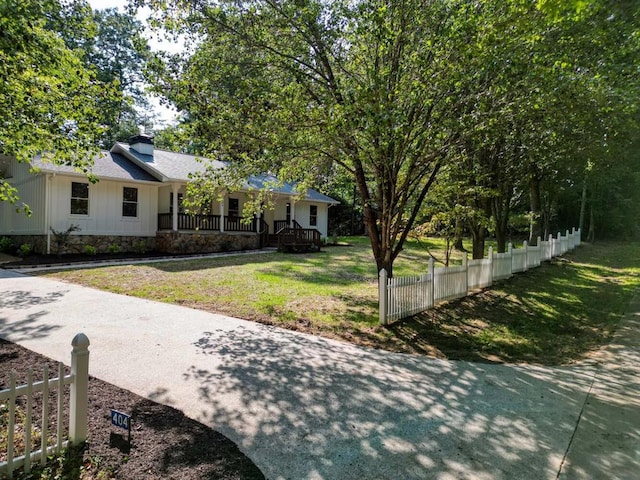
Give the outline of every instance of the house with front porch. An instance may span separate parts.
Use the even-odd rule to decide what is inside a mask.
[[[287,247],[319,247],[321,238],[328,236],[328,209],[339,202],[312,189],[301,196],[292,184],[278,184],[273,177],[266,175],[248,178],[239,190],[218,195],[207,209],[207,214],[193,215],[184,211],[182,205],[190,175],[204,171],[209,161],[217,168],[226,168],[223,162],[155,148],[151,136],[139,135],[131,138],[129,143],[118,143],[95,159],[91,172],[99,179],[92,184],[85,174],[69,166],[55,165],[35,158],[30,164],[19,163],[10,158],[0,158],[0,176],[17,189],[21,201],[29,205],[33,213],[29,218],[7,202],[0,202],[0,236],[9,236],[16,245],[28,243],[39,253],[55,253],[55,232],[64,231],[74,224],[81,229],[72,233],[67,251],[80,252],[89,244],[99,252],[115,251],[155,250],[170,253],[198,253],[261,248],[268,245]],[[272,207],[246,222],[242,217],[243,206],[264,185],[280,185],[271,189]]]

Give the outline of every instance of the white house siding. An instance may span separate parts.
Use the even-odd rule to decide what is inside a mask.
[[[85,177],[72,177],[57,175],[51,181],[50,203],[50,225],[57,230],[65,230],[72,224],[77,225],[82,229],[76,234],[81,235],[140,236],[155,236],[157,229],[157,216],[158,210],[157,187],[139,183],[102,180],[94,184],[89,183],[89,215],[74,215],[70,214],[71,186],[72,182],[88,183]],[[138,189],[138,198],[137,217],[122,217],[123,187],[132,187]]]
[[[300,201],[295,204],[295,220],[299,223],[302,228],[314,228],[320,231],[322,237],[327,237],[328,235],[327,228],[328,230],[328,205],[325,203],[317,203],[304,200],[305,201]],[[317,221],[315,226],[310,225],[310,205],[317,205]]]
[[[12,176],[6,180],[14,187],[17,188],[20,199],[18,204],[13,205],[5,201],[0,201],[0,235],[37,235],[45,232],[45,175],[37,175],[29,172],[29,165],[13,161],[7,171]],[[29,217],[22,213],[16,213],[16,207],[23,203],[29,205],[33,214]]]

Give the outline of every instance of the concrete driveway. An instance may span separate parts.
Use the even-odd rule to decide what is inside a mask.
[[[90,374],[146,397],[173,406],[231,438],[270,479],[486,479],[634,478],[640,468],[639,418],[638,345],[638,312],[628,317],[626,336],[601,360],[567,368],[493,365],[438,360],[373,350],[200,311],[107,293],[74,285],[0,270],[0,336],[44,355],[69,363],[71,338],[82,331],[91,339]]]

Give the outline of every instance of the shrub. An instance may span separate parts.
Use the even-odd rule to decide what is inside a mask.
[[[63,231],[58,231],[50,227],[50,231],[52,232],[54,238],[54,242],[56,246],[56,254],[59,256],[64,248],[69,244],[70,237],[72,232],[76,231],[80,231],[82,229],[77,225],[71,224],[67,230]]]
[[[107,248],[107,252],[111,254],[116,254],[120,252],[120,245],[116,244],[110,244]]]
[[[134,242],[132,246],[134,252],[142,254],[145,254],[147,251],[147,245],[145,241],[144,240],[141,240]]]
[[[0,252],[8,252],[11,248],[12,242],[10,238],[5,236],[1,237],[0,238]]]
[[[28,243],[23,243],[25,244],[20,245],[17,252],[20,257],[25,257],[31,254],[33,249],[32,245]]]
[[[84,253],[90,255],[96,255],[97,251],[96,247],[92,245],[85,245],[83,249]]]

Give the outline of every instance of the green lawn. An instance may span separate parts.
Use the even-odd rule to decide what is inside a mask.
[[[376,269],[367,238],[348,238],[348,245],[325,247],[322,252],[310,254],[260,254],[236,257],[90,269],[46,274],[65,280],[115,292],[203,309],[391,350],[473,360],[548,363],[566,363],[583,357],[606,341],[640,283],[640,245],[607,243],[581,246],[573,253],[496,285],[492,289],[440,307],[387,328],[378,325]],[[427,270],[428,252],[410,241],[393,268],[398,276],[423,272]],[[429,248],[436,253],[443,247],[440,241],[430,239]],[[457,253],[454,262],[461,261]]]

